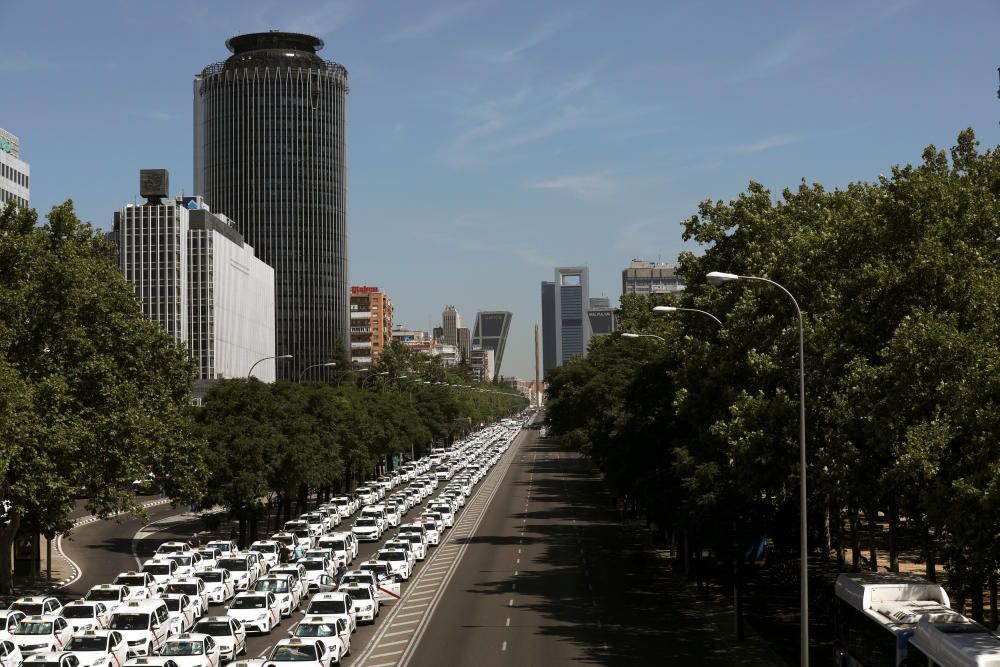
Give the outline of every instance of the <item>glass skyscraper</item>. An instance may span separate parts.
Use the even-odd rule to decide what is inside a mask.
[[[316,55],[325,43],[314,36],[273,31],[236,36],[225,42],[232,54],[227,60],[207,66],[194,80],[194,189],[212,209],[223,211],[237,222],[239,231],[261,259],[275,269],[275,354],[292,354],[295,358],[277,365],[278,378],[295,379],[302,369],[329,361],[349,343],[349,304],[347,208],[346,101],[349,80],[346,68]],[[322,368],[315,368],[312,377],[319,379]]]

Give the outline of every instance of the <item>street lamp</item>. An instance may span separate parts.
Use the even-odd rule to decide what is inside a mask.
[[[253,369],[261,362],[273,359],[276,360],[292,359],[294,355],[288,354],[283,355],[273,356],[262,358],[254,362],[250,368],[247,377],[248,381],[252,376]]]
[[[800,598],[801,615],[800,640],[800,664],[805,667],[809,666],[808,593],[808,544],[807,521],[807,489],[806,476],[807,468],[805,430],[805,382],[804,359],[804,329],[802,313],[797,300],[784,286],[767,278],[720,272],[709,272],[706,277],[708,283],[715,286],[739,280],[753,280],[767,283],[778,288],[788,296],[795,308],[799,324],[800,400],[800,538],[801,579]]]
[[[691,312],[699,313],[711,318],[720,326],[722,326],[722,322],[717,317],[706,311],[697,309],[668,306],[657,306],[653,308],[653,313],[670,313],[678,311]]]
[[[389,374],[388,370],[378,373],[372,374],[364,378],[361,383],[361,388],[364,389],[368,380],[374,377],[385,376]]]
[[[308,371],[314,368],[323,367],[333,367],[337,365],[337,362],[324,362],[326,363],[314,364],[309,366],[304,369],[299,375],[298,379],[300,382]]]
[[[336,386],[340,387],[345,377],[353,373],[366,373],[371,370],[367,368],[363,368],[361,369],[354,369],[345,371],[340,377],[337,382]]]
[[[662,337],[657,335],[651,334],[639,334],[627,332],[624,332],[619,335],[623,338],[633,339],[644,338],[654,338],[665,344],[668,342]]]

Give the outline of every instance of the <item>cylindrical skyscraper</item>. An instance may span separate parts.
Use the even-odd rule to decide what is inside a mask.
[[[275,31],[236,36],[225,43],[233,55],[223,62],[208,66],[194,80],[194,186],[213,210],[229,216],[259,257],[275,269],[276,355],[292,354],[295,359],[277,363],[278,378],[295,379],[302,369],[330,361],[338,350],[349,345],[349,286],[348,273],[346,116],[347,70],[339,64],[323,60],[316,53],[325,45],[321,39],[302,34]],[[315,368],[311,374],[317,379],[324,368]]]

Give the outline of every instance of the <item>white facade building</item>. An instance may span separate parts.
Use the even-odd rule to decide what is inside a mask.
[[[460,352],[458,346],[445,343],[438,343],[434,345],[432,356],[438,357],[442,365],[446,367],[455,367],[460,361]]]
[[[470,365],[474,380],[477,382],[493,382],[496,375],[495,360],[495,355],[494,350],[485,348],[473,348],[471,352]]]
[[[18,137],[0,128],[0,210],[4,207],[9,199],[14,199],[19,207],[28,207],[30,203],[30,169],[29,164],[20,159],[20,147]]]
[[[212,381],[224,378],[245,377],[256,362],[275,355],[274,270],[255,256],[254,249],[246,243],[227,217],[211,213],[196,196],[170,201],[128,206],[115,213],[114,230],[109,236],[118,244],[118,264],[125,278],[132,284],[143,311],[150,320],[159,323],[178,342],[188,346],[198,366],[196,397]],[[275,378],[275,361],[271,359],[255,364],[253,376],[265,382],[273,382]]]

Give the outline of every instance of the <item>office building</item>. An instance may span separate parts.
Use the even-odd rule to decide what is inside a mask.
[[[471,343],[471,333],[469,329],[464,327],[457,328],[457,344],[459,351],[460,360],[465,363],[469,363],[472,348]]]
[[[560,267],[555,269],[554,294],[555,316],[555,356],[557,364],[561,366],[577,356],[586,356],[591,334],[590,322],[587,313],[589,302],[589,272],[586,266],[576,267]]]
[[[275,31],[234,36],[225,43],[232,54],[227,60],[207,66],[194,80],[194,190],[213,208],[234,218],[245,241],[256,248],[257,256],[276,270],[276,305],[275,318],[277,349],[295,357],[278,365],[279,378],[294,379],[305,369],[327,362],[350,341],[347,209],[346,105],[349,75],[343,66],[323,59],[316,53],[325,45],[321,39],[303,34]],[[309,369],[305,379],[321,379],[323,367]]]
[[[506,342],[512,319],[512,313],[508,311],[481,311],[477,313],[472,336],[472,350],[479,348],[492,350],[494,354],[494,374],[489,381],[494,381],[499,376]]]
[[[614,332],[617,322],[617,318],[615,309],[611,307],[609,297],[593,297],[589,299],[589,307],[587,313],[590,322],[591,330],[593,336],[602,335],[609,335]]]
[[[350,303],[351,331],[350,353],[352,362],[359,364],[370,364],[377,360],[380,354],[392,339],[393,323],[393,308],[391,298],[377,287],[363,286],[352,286]]]
[[[556,347],[555,341],[557,333],[555,319],[556,312],[555,303],[555,282],[541,281],[542,335],[542,357],[543,377],[547,377],[550,371],[557,366]]]
[[[200,197],[181,197],[160,201],[167,191],[166,170],[143,170],[140,189],[147,200],[143,205],[128,205],[115,213],[112,232],[108,236],[117,244],[117,263],[127,281],[131,283],[145,317],[161,325],[178,344],[186,344],[197,365],[196,399],[203,394],[211,382],[221,378],[245,377],[256,362],[275,355],[274,304],[274,270],[255,256],[254,248],[246,243],[228,217],[209,211]],[[255,365],[254,376],[267,383],[275,380],[275,363],[273,359]]]
[[[443,366],[450,367],[457,366],[461,361],[458,346],[440,342],[434,344],[433,352],[432,356],[437,357]]]
[[[442,323],[440,340],[447,344],[457,346],[459,345],[459,336],[458,331],[461,327],[461,319],[459,313],[454,305],[447,305],[442,313]]]
[[[18,137],[0,128],[0,209],[6,206],[8,200],[13,199],[19,207],[28,207],[30,203],[30,166],[20,158],[20,145]]]
[[[492,382],[496,374],[494,357],[494,353],[492,349],[478,348],[473,348],[470,355],[469,365],[471,370],[472,378],[475,382]]]
[[[684,289],[684,278],[677,274],[677,265],[673,264],[647,261],[639,259],[633,259],[628,267],[622,270],[622,294],[660,295],[664,294],[679,297]]]

